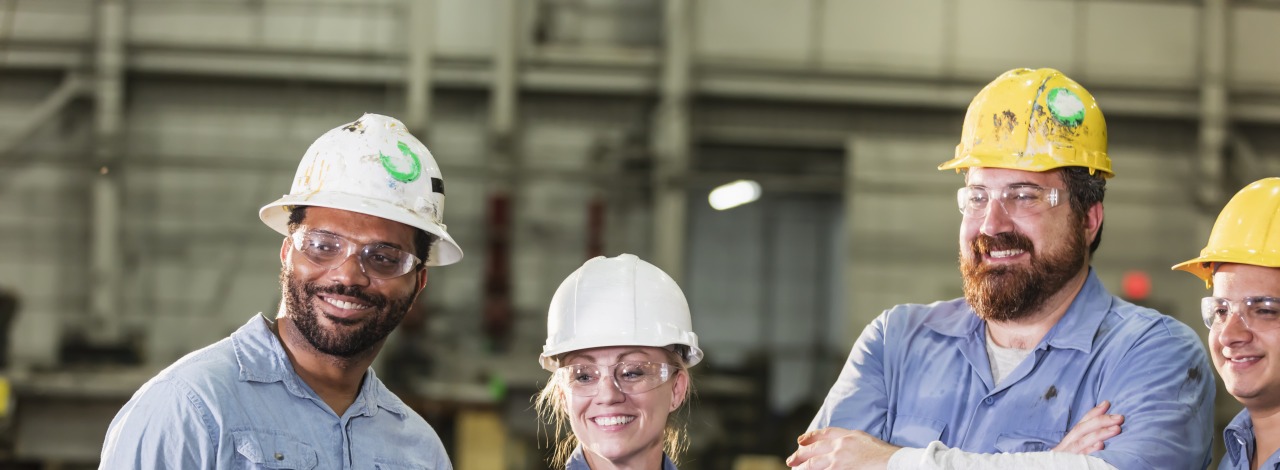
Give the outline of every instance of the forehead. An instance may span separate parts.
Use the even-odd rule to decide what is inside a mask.
[[[414,235],[414,229],[404,224],[379,217],[345,210],[312,206],[307,209],[305,217],[301,225],[305,229],[319,229],[329,231],[361,243],[386,243],[402,246],[412,246]]]
[[[1267,296],[1280,297],[1280,268],[1274,268],[1243,264],[1227,263],[1220,266],[1213,278],[1214,282],[1213,295],[1230,299],[1236,299],[1253,296]]]
[[[971,185],[991,187],[1003,187],[1015,184],[1033,184],[1048,187],[1059,187],[1063,184],[1059,171],[1035,172],[1011,169],[997,168],[974,167],[967,171],[965,176],[966,184]]]
[[[571,352],[566,355],[564,362],[568,364],[584,364],[588,363],[601,364],[610,364],[623,361],[641,361],[660,362],[665,359],[664,349],[644,346],[619,346],[617,347],[606,347],[585,349]]]

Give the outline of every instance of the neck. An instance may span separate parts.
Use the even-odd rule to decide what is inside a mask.
[[[290,317],[285,315],[278,318],[274,330],[281,342],[295,372],[332,410],[337,415],[341,417],[354,402],[359,393],[365,373],[371,365],[381,347],[380,343],[365,353],[352,358],[336,357],[319,351],[303,337]]]
[[[1249,410],[1254,429],[1255,443],[1255,452],[1251,459],[1251,468],[1258,468],[1260,464],[1273,454],[1280,449],[1280,409],[1269,409]]]
[[[661,445],[660,445],[640,450],[629,456],[617,459],[608,459],[600,456],[588,450],[584,447],[583,452],[590,469],[595,470],[662,470],[663,456]]]
[[[993,341],[998,346],[1008,348],[1029,349],[1038,345],[1045,335],[1064,315],[1082,288],[1088,276],[1089,266],[1087,261],[1080,272],[1074,276],[1056,293],[1050,297],[1036,310],[1021,318],[1009,321],[987,321],[987,327]]]

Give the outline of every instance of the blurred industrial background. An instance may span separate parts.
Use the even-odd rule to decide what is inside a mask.
[[[0,363],[0,468],[94,468],[108,420],[142,382],[180,356],[221,339],[258,311],[276,311],[280,237],[257,220],[257,208],[286,192],[305,148],[323,132],[369,111],[400,117],[432,150],[449,185],[445,221],[467,255],[460,264],[434,269],[421,302],[375,363],[380,375],[440,432],[458,469],[543,469],[546,446],[528,400],[548,376],[537,366],[549,299],[561,280],[591,255],[632,252],[673,273],[688,296],[707,360],[696,370],[688,468],[779,468],[829,388],[862,326],[890,305],[961,296],[956,258],[958,174],[935,170],[954,150],[967,103],[988,80],[1014,67],[1057,67],[1093,92],[1107,118],[1116,177],[1109,182],[1104,240],[1093,264],[1109,290],[1166,312],[1203,331],[1197,312],[1202,283],[1168,266],[1197,254],[1224,200],[1250,180],[1280,173],[1280,2],[1272,0],[0,0]],[[758,181],[764,192],[755,203],[719,212],[706,203],[709,189],[740,178]],[[1225,424],[1239,407],[1220,392],[1218,422]]]

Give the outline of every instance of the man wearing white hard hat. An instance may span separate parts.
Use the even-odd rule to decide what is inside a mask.
[[[1271,362],[1280,359],[1280,178],[1268,177],[1257,181],[1240,190],[1223,208],[1199,257],[1174,265],[1173,269],[1189,272],[1204,281],[1213,296],[1202,298],[1201,311],[1208,335],[1211,357],[1227,391],[1246,408],[1235,416],[1223,432],[1226,453],[1217,468],[1221,470],[1280,469],[1280,362]]]
[[[102,451],[100,469],[285,468],[331,469],[404,468],[452,469],[446,451],[432,427],[384,386],[370,366],[388,336],[399,324],[427,282],[427,267],[459,262],[463,254],[443,225],[444,182],[436,162],[425,146],[393,118],[368,113],[356,121],[328,131],[313,143],[300,162],[290,193],[260,209],[261,221],[284,236],[280,248],[282,301],[274,319],[259,313],[227,338],[182,358],[142,386],[111,422]]]
[[[558,440],[552,465],[569,470],[648,469],[674,470],[687,441],[681,421],[672,415],[688,400],[691,388],[688,370],[704,357],[692,328],[688,304],[680,288],[664,271],[627,253],[613,258],[597,257],[586,262],[560,285],[553,297],[548,313],[548,336],[538,363],[553,374],[535,401],[541,418],[552,425]]]

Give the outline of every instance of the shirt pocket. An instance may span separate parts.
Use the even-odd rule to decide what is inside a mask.
[[[924,448],[931,442],[940,440],[940,437],[945,429],[945,423],[934,419],[904,415],[897,415],[894,421],[893,428],[890,435],[889,442],[897,446],[905,447]]]
[[[232,432],[236,452],[238,456],[235,468],[250,469],[275,469],[308,470],[315,468],[318,463],[317,453],[312,447],[286,433],[254,430]]]
[[[1066,433],[1059,431],[1028,430],[1000,433],[994,445],[999,452],[1008,453],[1041,452],[1050,450],[1058,444],[1065,437]]]

